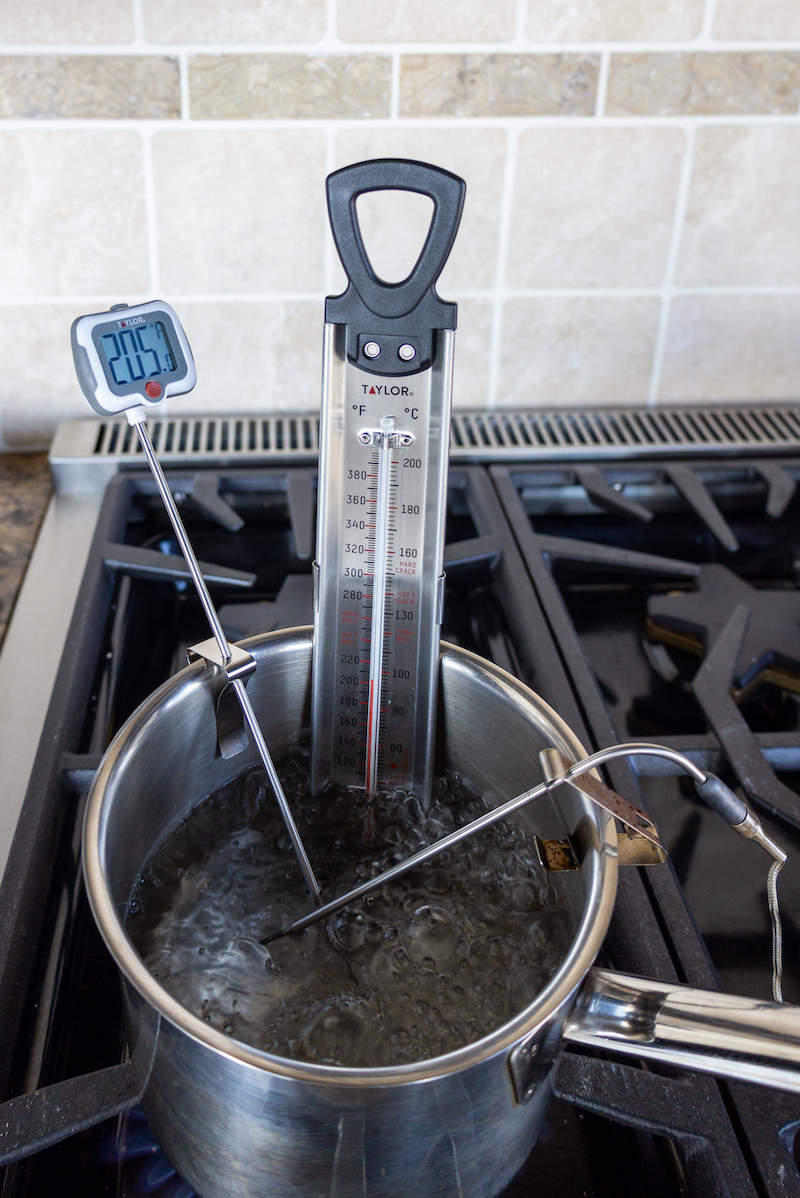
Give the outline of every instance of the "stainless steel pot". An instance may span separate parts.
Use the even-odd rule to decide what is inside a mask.
[[[145,969],[123,927],[134,879],[157,846],[198,801],[257,760],[251,751],[229,760],[216,756],[215,710],[205,668],[198,663],[175,676],[143,703],[116,737],[101,764],[90,798],[84,832],[84,866],[89,897],[99,928],[122,973],[129,1041],[147,1083],[143,1105],[162,1146],[182,1176],[205,1198],[345,1198],[448,1198],[457,1194],[492,1198],[520,1168],[537,1137],[550,1095],[550,1078],[563,1038],[800,1090],[800,1009],[662,985],[591,969],[609,923],[617,884],[617,838],[612,821],[572,788],[540,802],[519,816],[542,837],[571,836],[583,857],[580,871],[555,875],[571,912],[575,937],[561,968],[535,1001],[487,1038],[434,1060],[392,1068],[352,1069],[301,1063],[270,1056],[224,1036],[180,1006]],[[551,745],[575,759],[585,752],[558,715],[519,681],[467,651],[442,645],[440,743],[445,762],[498,803],[541,779],[538,752]],[[311,631],[302,629],[260,636],[245,643],[259,664],[248,688],[271,748],[278,755],[296,741],[309,719]]]

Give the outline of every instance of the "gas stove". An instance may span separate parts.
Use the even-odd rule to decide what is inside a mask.
[[[791,406],[704,409],[456,413],[451,428],[444,636],[513,672],[553,705],[589,750],[627,739],[657,740],[718,773],[750,800],[790,854],[780,882],[785,934],[785,998],[800,1003],[797,912],[800,892],[800,419]],[[147,1127],[127,1068],[117,975],[91,919],[80,878],[79,829],[88,787],[105,746],[136,705],[184,663],[186,648],[205,636],[203,618],[149,474],[125,423],[97,420],[61,426],[50,454],[57,485],[0,659],[0,852],[6,868],[0,898],[0,1065],[7,1106],[0,1124],[3,1195],[144,1195],[191,1198]],[[571,1050],[561,1058],[546,1130],[505,1198],[533,1195],[800,1195],[794,1145],[800,1107],[796,1096]],[[155,419],[151,432],[231,639],[311,622],[318,423],[310,414]],[[769,999],[771,963],[764,860],[701,804],[667,761],[609,764],[610,784],[654,817],[671,857],[664,867],[621,869],[619,897],[601,962],[626,972]]]

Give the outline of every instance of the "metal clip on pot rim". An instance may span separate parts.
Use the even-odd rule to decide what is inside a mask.
[[[233,643],[228,645],[229,653],[227,657],[223,655],[216,639],[212,637],[187,649],[187,659],[190,664],[203,659],[211,668],[213,672],[211,687],[214,697],[218,746],[221,757],[229,759],[246,749],[248,743],[247,730],[243,711],[232,683],[240,679],[244,685],[256,669],[256,663],[251,654]]]

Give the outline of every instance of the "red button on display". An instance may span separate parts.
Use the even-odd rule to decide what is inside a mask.
[[[156,399],[161,395],[162,391],[161,385],[154,381],[146,383],[145,388],[146,394],[151,398]]]

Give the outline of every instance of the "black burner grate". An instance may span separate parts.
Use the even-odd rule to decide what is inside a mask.
[[[134,473],[116,477],[109,487],[0,903],[0,1061],[5,1063],[4,1091],[8,1097],[75,1077],[61,1126],[86,1128],[70,1139],[21,1158],[6,1170],[1,1197],[152,1193],[158,1198],[189,1198],[190,1192],[160,1155],[136,1106],[95,1127],[105,1114],[131,1107],[137,1097],[122,1052],[120,1007],[114,971],[92,923],[79,883],[76,832],[88,783],[107,740],[140,699],[172,672],[203,627],[148,478]],[[451,470],[446,561],[448,580],[444,635],[519,675],[553,705],[588,746],[598,747],[619,738],[566,601],[588,572],[592,585],[628,586],[630,579],[655,580],[656,589],[692,586],[699,564],[725,553],[726,529],[748,559],[770,560],[768,548],[754,546],[742,511],[777,499],[765,465],[697,463],[688,480],[677,463],[604,472],[571,469],[458,466]],[[692,1196],[787,1195],[800,1192],[792,1151],[800,1101],[739,1085],[727,1086],[697,1075],[663,1076],[656,1071],[567,1051],[555,1079],[557,1095],[544,1135],[506,1196]],[[173,479],[200,556],[206,558],[229,628],[243,631],[291,625],[309,616],[315,471],[299,468],[184,472]],[[618,902],[603,962],[631,972],[713,988],[719,981],[673,870],[622,870]],[[58,1128],[42,1122],[48,1103],[30,1099],[29,1148],[58,1139]],[[636,779],[622,762],[609,768],[612,785],[633,802],[642,803]],[[687,526],[690,551],[670,549],[665,523],[676,511]],[[694,735],[689,751],[722,758],[724,745],[705,728]],[[799,748],[792,735],[752,734],[759,755],[768,735],[775,754]],[[674,834],[676,864],[690,884],[691,850],[681,851],[682,823]],[[95,987],[105,1020],[81,1005]],[[151,652],[133,651],[149,627]],[[111,1071],[93,1080],[80,1075],[105,1067]],[[757,956],[761,947],[747,941],[743,952]]]

